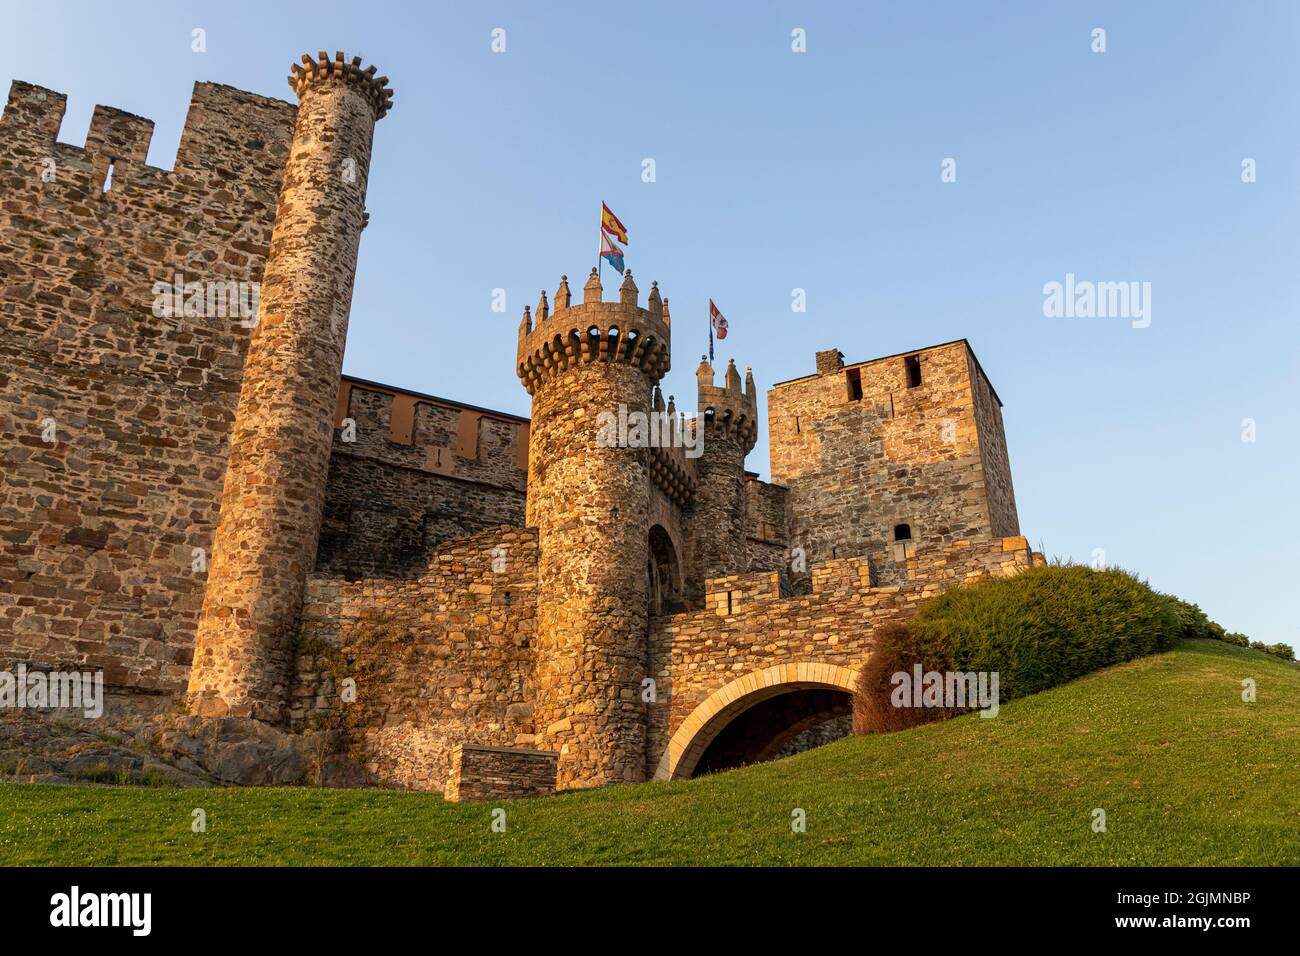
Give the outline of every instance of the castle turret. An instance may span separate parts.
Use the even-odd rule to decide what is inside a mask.
[[[389,110],[392,93],[385,78],[339,51],[332,62],[324,51],[293,66],[289,81],[300,100],[262,284],[258,323],[251,336],[230,443],[230,453],[189,684],[190,711],[202,716],[247,716],[274,721],[282,717],[288,668],[307,574],[314,564],[359,241],[365,220],[365,199],[375,122]]]
[[[647,668],[650,448],[627,446],[627,417],[651,412],[653,389],[669,368],[669,331],[659,312],[638,307],[631,273],[624,277],[617,302],[602,302],[602,288],[594,268],[584,287],[584,303],[570,306],[567,279],[553,298],[555,310],[519,340],[517,371],[532,397],[526,523],[537,528],[539,541],[536,706],[536,746],[559,752],[558,782],[561,787],[588,786],[643,779],[645,758],[645,707],[640,697]]]
[[[698,413],[704,430],[703,453],[696,461],[697,485],[685,517],[687,544],[692,570],[687,586],[687,599],[697,603],[702,599],[705,579],[748,571],[745,513],[744,458],[756,443],[757,397],[751,371],[747,373],[745,390],[733,359],[728,363],[722,387],[715,386],[713,365],[703,355],[697,371]]]

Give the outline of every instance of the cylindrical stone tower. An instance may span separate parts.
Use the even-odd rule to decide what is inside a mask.
[[[258,319],[247,353],[188,690],[190,712],[202,716],[248,716],[273,722],[282,719],[289,667],[306,577],[314,564],[359,241],[365,218],[365,199],[375,122],[388,111],[392,94],[384,78],[339,51],[332,62],[322,50],[315,62],[305,55],[288,80],[300,99],[262,284]]]
[[[617,302],[603,302],[595,269],[585,286],[583,305],[571,305],[567,279],[562,280],[550,315],[543,298],[534,327],[527,314],[519,330],[518,374],[532,397],[526,518],[539,534],[537,661],[535,720],[538,747],[559,752],[558,786],[583,787],[640,780],[644,778],[646,706],[640,698],[647,671],[650,450],[635,435],[635,413],[649,414],[653,388],[670,367],[669,330],[658,294],[652,293],[646,310],[637,306],[637,289],[628,272]]]
[[[744,459],[757,441],[757,398],[752,373],[747,371],[746,390],[742,392],[741,379],[733,361],[729,362],[723,387],[714,386],[714,369],[703,355],[697,371],[698,393],[698,414],[703,426],[703,454],[695,461],[698,483],[685,517],[687,545],[692,567],[687,589],[687,599],[697,607],[702,600],[705,579],[748,572],[745,517]]]

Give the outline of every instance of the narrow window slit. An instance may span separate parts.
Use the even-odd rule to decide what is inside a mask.
[[[846,370],[846,377],[849,401],[861,401],[863,397],[863,393],[861,379],[861,370],[857,368]]]
[[[907,387],[912,388],[919,386],[922,381],[920,362],[919,356],[914,355],[905,357],[905,363],[907,378]]]

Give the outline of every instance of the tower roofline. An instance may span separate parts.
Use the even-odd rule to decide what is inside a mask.
[[[998,403],[999,407],[1005,407],[1003,403],[968,339],[964,337],[958,339],[912,349],[905,350],[888,355],[843,365],[844,369],[859,367],[958,344],[963,344],[974,362],[977,369],[984,378]],[[772,384],[772,390],[817,377],[823,373],[816,372]]]

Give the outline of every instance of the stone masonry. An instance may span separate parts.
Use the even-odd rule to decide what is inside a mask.
[[[555,795],[557,756],[554,752],[520,748],[497,748],[458,744],[453,750],[450,771],[445,791],[446,799],[451,802],[479,802]]]
[[[314,564],[321,521],[335,407],[360,236],[365,223],[365,196],[375,121],[386,113],[392,93],[372,67],[362,71],[360,57],[347,62],[342,51],[331,61],[323,50],[315,61],[306,56],[290,78],[300,100],[264,277],[260,311],[246,358],[220,512],[189,684],[191,711],[199,716],[249,716],[274,722],[282,718],[306,573]]]
[[[700,361],[693,414],[658,388],[671,363],[672,313],[655,282],[644,297],[628,272],[608,299],[594,269],[575,300],[566,277],[520,320],[515,374],[533,400],[530,419],[341,375],[375,126],[391,105],[387,81],[356,58],[321,53],[292,68],[298,106],[198,83],[173,172],[143,164],[152,123],[99,106],[84,149],[57,143],[64,97],[15,81],[0,128],[0,667],[102,669],[116,707],[137,716],[163,711],[217,749],[203,759],[225,767],[220,741],[260,741],[295,767],[327,744],[331,770],[312,779],[446,792],[448,799],[501,799],[645,779],[678,779],[793,752],[845,733],[848,695],[882,625],[907,618],[939,591],[987,575],[1012,574],[1041,560],[1020,535],[1000,400],[965,340],[849,365],[835,348],[816,353],[813,372],[767,392],[772,482],[744,469],[756,439],[760,405],[752,371]],[[256,310],[214,309],[211,289],[259,285]],[[244,761],[233,780],[273,780]]]
[[[205,580],[194,568],[195,550],[210,551],[250,331],[233,315],[213,321],[184,309],[155,309],[157,289],[204,279],[213,284],[259,280],[268,254],[281,177],[294,123],[294,106],[208,82],[196,84],[173,171],[144,164],[153,123],[107,107],[96,107],[84,149],[56,142],[66,105],[63,94],[14,81],[0,126],[0,667],[19,661],[78,663],[102,670],[113,689],[163,701],[186,687]]]

